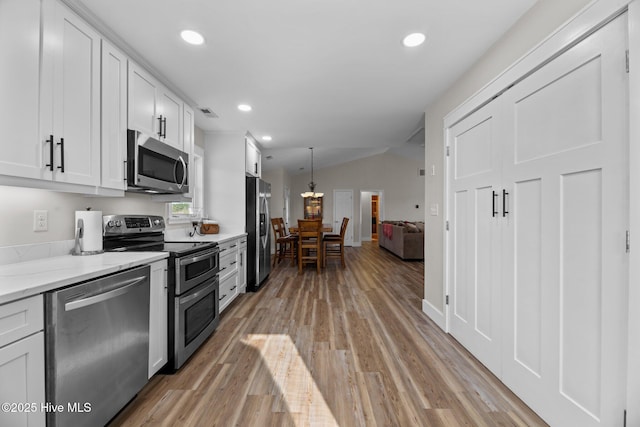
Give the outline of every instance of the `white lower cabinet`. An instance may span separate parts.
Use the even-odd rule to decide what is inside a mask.
[[[168,298],[167,275],[167,261],[163,260],[151,263],[150,296],[149,327],[149,353],[148,376],[150,378],[161,368],[165,365],[168,359],[168,338],[167,333],[168,329]]]
[[[42,409],[45,399],[45,367],[43,321],[43,297],[39,295],[28,299],[18,301],[0,306],[0,402],[3,406],[0,412],[0,426],[45,426],[45,413]]]
[[[244,236],[239,239],[238,253],[239,251],[238,270],[238,286],[240,294],[246,291],[247,280],[246,271],[247,249],[247,236]]]
[[[227,240],[219,244],[220,253],[219,274],[219,311],[221,312],[236,298],[239,293],[243,293],[246,288],[246,244],[247,238],[244,234],[243,236]]]
[[[219,307],[220,313],[234,300],[238,293],[238,274],[237,270],[231,274],[226,276],[225,279],[220,282],[219,301]]]

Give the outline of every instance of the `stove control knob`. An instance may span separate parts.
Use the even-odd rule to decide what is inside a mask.
[[[115,226],[115,222],[113,220],[109,220],[111,221],[108,221],[107,226],[110,228]]]
[[[122,223],[122,221],[120,220],[116,220],[115,222],[115,226],[117,227],[121,227]]]

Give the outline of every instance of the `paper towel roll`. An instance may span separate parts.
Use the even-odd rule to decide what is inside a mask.
[[[84,224],[83,236],[80,240],[80,248],[82,252],[103,251],[103,232],[102,228],[103,224],[101,211],[96,211],[87,210],[83,211],[75,211],[75,219],[74,230],[77,232],[78,219],[82,219]]]

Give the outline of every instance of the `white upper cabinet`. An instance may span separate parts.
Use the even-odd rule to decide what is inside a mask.
[[[246,145],[245,171],[247,175],[257,177],[261,177],[261,153],[257,146],[254,142],[250,137],[245,137]]]
[[[158,120],[156,115],[157,105],[157,92],[159,83],[149,74],[143,69],[129,61],[128,82],[128,128],[137,130],[148,135],[158,136]]]
[[[0,140],[0,175],[6,175],[33,178],[51,177],[51,173],[45,172],[43,159],[44,147],[38,133],[40,44],[40,26],[41,4],[40,0],[2,0],[0,4],[0,56],[2,60],[0,71],[0,126],[3,131],[3,136]]]
[[[189,169],[188,171],[189,193],[184,196],[193,198],[196,189],[195,174],[196,169],[194,153],[195,137],[194,111],[186,104],[183,105],[183,141],[184,151],[189,155]]]
[[[41,140],[44,144],[44,160],[55,181],[96,186],[100,184],[100,35],[65,6],[56,1],[44,2],[42,84],[40,110]]]
[[[102,40],[102,61],[101,65],[102,75],[101,80],[102,84],[101,101],[101,136],[102,170],[101,187],[119,190],[125,190],[125,170],[127,135],[127,57],[105,40]]]
[[[183,102],[179,98],[164,88],[160,87],[160,91],[158,99],[158,106],[159,118],[158,123],[160,127],[159,132],[159,139],[164,142],[182,151],[188,152],[187,144],[183,142],[182,128],[183,116],[182,118]]]
[[[183,141],[183,101],[167,89],[149,73],[134,63],[129,62],[129,89],[128,98],[129,112],[128,117],[130,129],[134,129],[154,137],[182,151],[187,151]]]

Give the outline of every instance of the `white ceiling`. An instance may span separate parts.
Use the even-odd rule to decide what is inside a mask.
[[[391,150],[399,154],[412,156],[422,148],[418,137],[425,108],[472,65],[536,0],[143,0],[64,0],[119,44],[126,43],[125,51],[160,75],[163,80],[195,107],[210,107],[220,118],[210,119],[197,111],[195,125],[204,130],[250,131],[263,147],[264,169],[284,168],[294,175],[309,167],[309,147],[314,147],[314,166],[318,168]],[[178,35],[183,28],[199,31],[206,39],[203,46],[189,46]],[[416,31],[427,33],[427,42],[418,48],[406,48],[401,43],[403,36]],[[239,103],[251,104],[254,110],[245,114],[236,109]],[[262,135],[272,135],[272,142],[261,142]]]

